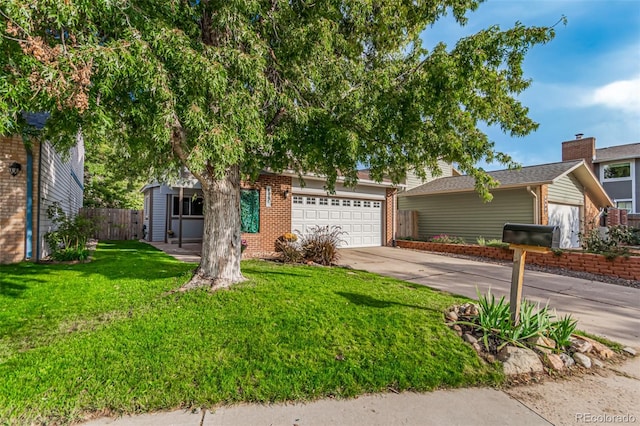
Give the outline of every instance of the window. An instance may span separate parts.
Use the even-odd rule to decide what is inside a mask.
[[[319,205],[328,205],[328,199],[324,198],[320,198],[319,201]]]
[[[203,216],[203,198],[200,196],[192,197],[194,196],[182,197],[182,216]],[[173,216],[179,216],[180,212],[180,200],[179,196],[173,196],[173,203],[172,212]]]
[[[355,200],[354,203],[354,207],[361,207],[361,201],[357,200]]]
[[[340,204],[340,200],[334,199],[331,200],[331,205],[334,206],[339,206]]]
[[[260,209],[260,199],[258,190],[251,190],[241,189],[241,231],[245,233],[259,233]]]
[[[379,208],[381,207],[381,203],[379,202],[374,202],[373,205],[374,208]]]
[[[632,200],[615,200],[616,208],[621,209],[627,210],[629,212],[633,211],[632,210]]]
[[[293,204],[303,204],[303,197],[301,196],[293,196]]]
[[[351,205],[351,201],[349,200],[343,200],[342,203],[342,205],[346,207],[350,207]]]
[[[369,201],[364,201],[363,203],[363,207],[368,208],[372,207],[371,206],[371,202]]]
[[[316,199],[313,197],[307,197],[306,202],[307,205],[315,205],[316,203]]]
[[[629,179],[631,176],[631,162],[622,163],[608,164],[603,166],[603,180],[624,179]]]

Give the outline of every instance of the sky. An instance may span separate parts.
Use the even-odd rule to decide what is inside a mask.
[[[518,22],[528,26],[553,26],[565,15],[568,23],[555,25],[556,37],[546,45],[536,45],[529,51],[523,66],[525,76],[533,80],[531,86],[517,97],[529,108],[529,116],[539,124],[539,128],[526,137],[515,138],[503,133],[497,128],[488,128],[487,133],[494,142],[497,150],[509,154],[519,163],[525,166],[561,161],[561,142],[574,139],[577,133],[596,137],[596,148],[640,142],[640,0],[488,0],[475,11],[467,13],[468,23],[462,28],[450,15],[422,32],[423,45],[429,49],[441,40],[452,48],[458,39],[493,25],[506,29]],[[479,164],[489,170],[505,168],[498,164]]]

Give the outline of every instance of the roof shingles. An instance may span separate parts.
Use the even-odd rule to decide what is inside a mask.
[[[596,158],[594,162],[598,163],[600,162],[611,161],[621,159],[640,158],[640,143],[632,143],[634,144],[619,145],[606,148],[596,149]]]

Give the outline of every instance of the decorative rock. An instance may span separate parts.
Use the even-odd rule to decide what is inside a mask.
[[[625,347],[624,346],[623,351],[629,354],[630,355],[635,357],[637,352],[636,351],[636,350],[630,347]]]
[[[477,353],[481,353],[482,351],[482,349],[479,343],[475,342],[471,344],[473,345],[472,346]]]
[[[477,339],[473,336],[470,334],[466,333],[462,336],[465,341],[473,345],[475,343],[477,343]]]
[[[591,361],[593,366],[595,367],[602,368],[604,367],[604,363],[598,359],[596,358],[592,358]]]
[[[458,320],[458,316],[454,311],[450,311],[446,313],[446,318],[451,321],[456,321]]]
[[[587,356],[582,353],[578,352],[573,355],[573,359],[575,360],[576,364],[580,365],[588,369],[591,368],[592,364],[591,359]]]
[[[582,336],[581,335],[581,339],[586,341],[592,344],[592,348],[591,352],[603,359],[608,359],[613,358],[615,354],[610,348],[603,344],[599,342],[589,338]]]
[[[563,353],[559,355],[560,359],[562,360],[566,368],[573,366],[575,363],[574,359],[565,353]]]
[[[535,349],[543,353],[547,354],[551,354],[553,349],[556,347],[556,342],[546,337],[542,336],[536,336],[526,340],[535,347]]]
[[[454,324],[452,327],[452,329],[459,335],[457,336],[462,336],[463,334],[462,329],[458,324]]]
[[[537,354],[533,351],[529,349],[510,346],[506,346],[498,353],[498,357],[503,363],[503,370],[506,375],[513,375],[527,373],[535,373],[542,372],[544,369],[542,364]]]
[[[593,345],[589,342],[585,340],[581,339],[575,339],[572,343],[571,348],[575,351],[581,353],[587,353],[591,351],[593,347]]]
[[[495,356],[494,356],[491,354],[487,354],[486,353],[485,358],[488,363],[494,363],[496,360]]]
[[[563,360],[560,355],[554,354],[548,354],[546,358],[546,364],[552,369],[556,371],[558,371],[562,370],[565,366],[565,364]]]

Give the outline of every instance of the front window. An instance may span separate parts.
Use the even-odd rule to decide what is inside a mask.
[[[204,204],[203,199],[201,196],[192,197],[194,196],[187,197],[182,197],[182,209],[183,207],[182,216],[203,216],[203,208]],[[173,196],[173,203],[172,212],[173,216],[179,216],[180,212],[180,200],[179,196]]]
[[[631,177],[631,162],[625,162],[623,163],[608,164],[603,166],[603,180],[626,179]]]
[[[633,211],[632,210],[632,201],[630,200],[619,200],[621,201],[616,201],[616,208],[621,209],[627,210],[629,212]]]

